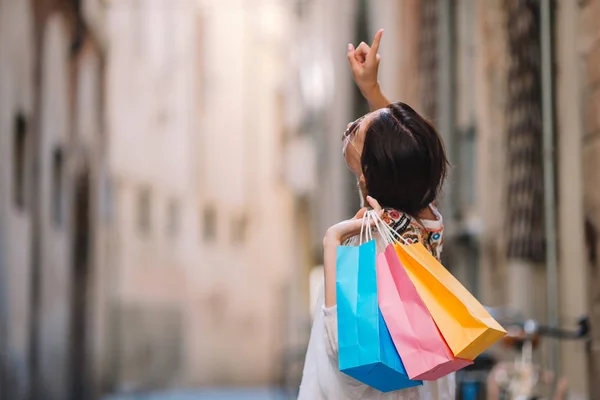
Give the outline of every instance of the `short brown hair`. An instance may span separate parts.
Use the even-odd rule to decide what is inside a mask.
[[[361,157],[361,164],[367,194],[378,200],[383,207],[390,207],[406,213],[415,216],[437,198],[447,174],[448,164],[442,139],[431,123],[422,117],[406,103],[396,102],[387,106],[388,112],[381,112],[370,123],[365,132],[364,146]]]

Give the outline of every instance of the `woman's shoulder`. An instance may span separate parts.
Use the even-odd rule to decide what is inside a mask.
[[[414,218],[400,211],[392,209],[385,209],[383,214],[382,219],[408,243],[415,243],[420,242],[429,250],[434,257],[440,258],[443,245],[443,218],[433,203],[429,208],[430,213],[425,214],[420,218]]]
[[[407,214],[392,208],[386,208],[383,213],[382,219],[393,229],[397,232],[401,233],[413,230],[424,230],[430,232],[441,232],[443,229],[443,219],[441,214],[433,203],[425,210],[424,210],[418,218],[411,217]]]
[[[408,215],[398,210],[391,208],[385,208],[382,214],[382,220],[391,228],[395,231],[399,233],[403,233],[411,226],[412,222],[412,218]]]
[[[443,219],[441,214],[433,202],[430,206],[428,210],[429,212],[426,218],[421,219],[422,224],[425,229],[430,232],[439,232],[443,231]]]

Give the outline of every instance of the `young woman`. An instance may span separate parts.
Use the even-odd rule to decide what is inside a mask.
[[[348,57],[355,81],[369,104],[371,112],[350,124],[343,136],[343,154],[350,169],[356,175],[363,204],[367,204],[380,213],[381,218],[409,242],[421,242],[438,259],[442,249],[443,226],[441,217],[433,204],[443,183],[448,165],[442,140],[432,125],[405,103],[390,103],[381,92],[378,82],[378,68],[380,60],[378,50],[383,31],[378,31],[371,47],[363,42],[356,48],[348,45]],[[423,386],[394,392],[382,393],[347,376],[339,371],[337,357],[338,352],[336,294],[336,247],[341,244],[356,244],[366,208],[362,208],[351,220],[341,222],[329,228],[323,240],[324,254],[324,288],[319,297],[307,352],[299,396],[299,400],[383,399],[388,400],[454,400],[455,387],[453,374],[434,382],[425,382]],[[384,250],[385,244],[380,238],[376,237],[379,252]]]

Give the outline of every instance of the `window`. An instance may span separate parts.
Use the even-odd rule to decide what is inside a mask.
[[[298,18],[301,19],[305,16],[307,12],[310,5],[308,0],[296,0],[295,5],[295,11]]]
[[[14,134],[13,143],[13,193],[15,206],[19,209],[24,209],[26,200],[25,198],[26,184],[26,168],[27,146],[27,124],[24,116],[20,113],[15,117],[13,129]]]
[[[114,182],[109,176],[105,166],[103,165],[101,168],[99,176],[100,187],[99,196],[99,210],[102,220],[106,222],[111,222],[113,217],[114,209],[114,198],[115,192]]]
[[[460,188],[457,192],[457,203],[463,212],[467,212],[471,209],[476,207],[477,195],[477,138],[475,128],[472,126],[463,130],[457,130],[457,144],[459,155],[460,164],[458,166],[457,171],[459,175],[457,179]]]
[[[143,59],[146,55],[145,50],[145,34],[144,29],[145,13],[142,2],[138,0],[132,0],[130,3],[129,16],[132,35],[132,43],[133,49],[137,52],[136,55],[139,59]]]
[[[151,194],[149,188],[144,188],[139,191],[138,197],[137,222],[139,232],[143,235],[147,235],[150,231],[151,227]]]
[[[179,229],[180,210],[178,200],[171,200],[168,205],[167,216],[167,233],[169,237],[173,238],[177,236]]]
[[[370,8],[367,0],[359,0],[357,5],[358,9],[355,17],[354,38],[353,43],[359,43],[367,37],[371,35],[369,31],[370,28],[369,23],[370,17],[369,12]],[[358,195],[357,181],[355,176],[348,171],[345,175],[344,196],[347,200],[345,214],[348,215],[354,215],[357,209],[361,209],[361,196]],[[352,98],[352,109],[351,120],[359,117],[369,112],[369,108],[357,86],[353,85],[353,89],[351,94]],[[317,168],[322,168],[329,163],[329,154],[325,152],[321,152],[319,159]],[[320,180],[324,183],[325,182],[322,177]]]
[[[63,223],[64,215],[64,192],[63,188],[64,160],[63,152],[61,148],[57,148],[53,151],[52,158],[52,208],[51,213],[53,222],[56,227],[60,227]]]
[[[163,31],[161,45],[163,47],[162,60],[163,64],[162,67],[166,70],[169,65],[168,63],[176,63],[180,61],[182,55],[180,50],[181,48],[181,42],[177,27],[179,20],[180,9],[176,6],[171,7],[167,6],[166,9],[161,9],[161,22]]]
[[[208,85],[206,73],[207,69],[206,51],[205,43],[207,28],[207,21],[202,13],[197,12],[196,25],[195,49],[194,49],[196,61],[196,67],[195,71],[197,90],[196,88],[198,109],[203,110],[206,103],[207,91]]]
[[[231,239],[233,244],[240,244],[244,242],[246,238],[246,235],[248,227],[248,218],[246,212],[231,219]]]
[[[213,206],[209,206],[205,208],[203,217],[203,234],[204,240],[209,241],[214,241],[217,236],[217,218],[216,211]]]

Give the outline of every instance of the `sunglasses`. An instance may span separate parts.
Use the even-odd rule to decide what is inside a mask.
[[[363,116],[359,118],[353,122],[349,124],[347,128],[342,137],[342,141],[344,141],[348,139],[357,131],[358,127],[366,115],[363,115]]]

